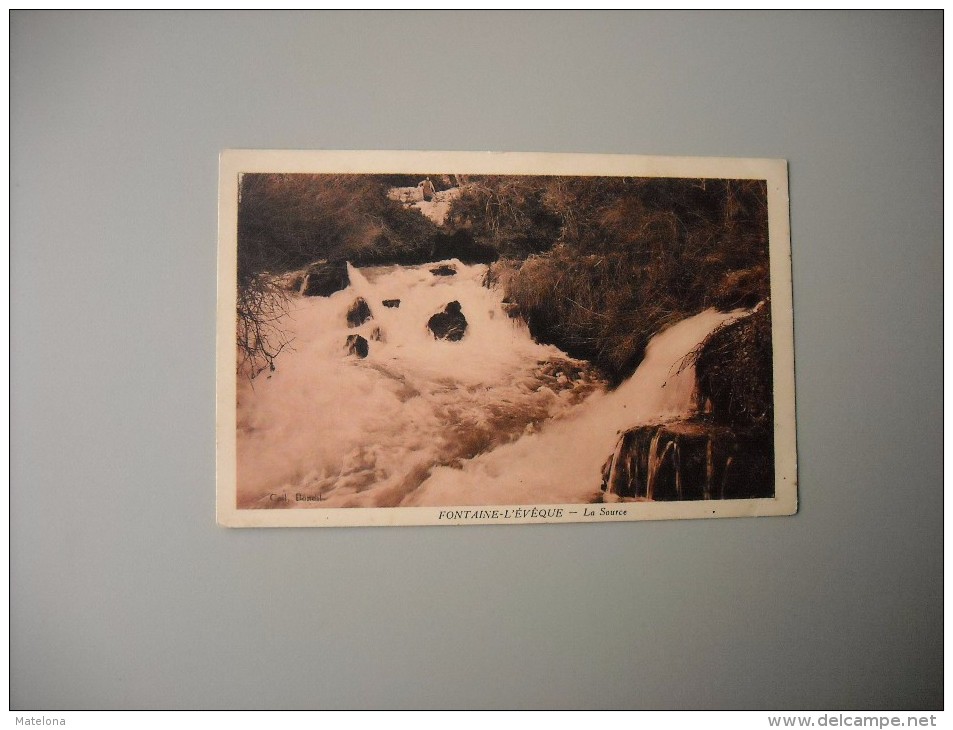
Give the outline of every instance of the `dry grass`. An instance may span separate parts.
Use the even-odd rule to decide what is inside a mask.
[[[660,180],[612,178],[518,178],[509,185],[537,185],[537,195],[512,196],[511,206],[527,200],[550,207],[552,216],[562,222],[546,250],[522,256],[517,252],[493,265],[486,283],[502,287],[505,299],[515,302],[537,340],[553,343],[575,356],[592,360],[615,383],[628,376],[640,362],[649,339],[662,328],[709,307],[728,309],[753,305],[768,296],[767,229],[764,185],[755,181]],[[474,231],[502,248],[511,246],[531,215],[510,212],[493,217],[495,227],[474,224]],[[500,232],[501,222],[511,221],[515,232]],[[482,195],[490,203],[494,196]]]

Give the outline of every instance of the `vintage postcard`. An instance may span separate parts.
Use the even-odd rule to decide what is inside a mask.
[[[258,151],[227,150],[220,157],[217,377],[217,516],[223,526],[334,526],[552,523],[784,515],[797,510],[793,330],[787,167],[783,160],[504,153]]]

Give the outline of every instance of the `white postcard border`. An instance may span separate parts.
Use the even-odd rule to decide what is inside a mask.
[[[785,160],[746,158],[668,157],[628,155],[490,152],[226,150],[220,154],[218,270],[216,350],[216,508],[218,524],[230,527],[368,526],[605,522],[785,515],[797,513],[797,483],[792,283],[787,165]],[[775,498],[765,499],[717,500],[673,502],[627,502],[585,505],[563,504],[441,507],[237,509],[235,328],[237,259],[238,181],[241,172],[327,173],[406,173],[436,170],[464,174],[601,175],[646,177],[760,179],[767,180],[775,422]]]

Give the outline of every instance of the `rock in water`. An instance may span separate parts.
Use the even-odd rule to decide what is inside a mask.
[[[369,345],[367,340],[363,337],[359,335],[354,334],[348,336],[346,342],[347,355],[355,355],[360,358],[366,358],[369,351]]]
[[[306,296],[329,296],[335,292],[345,288],[350,284],[346,261],[320,261],[309,266],[305,274],[305,281],[300,293]]]
[[[436,339],[443,339],[451,341],[457,341],[463,338],[468,325],[467,321],[462,312],[460,303],[455,300],[446,305],[444,311],[436,314],[431,317],[427,324]]]
[[[457,274],[456,270],[453,266],[447,265],[442,265],[431,269],[430,270],[431,273],[437,276],[453,276]]]
[[[399,308],[401,301],[400,299],[388,299],[382,301],[383,306],[387,308]]]
[[[365,298],[357,297],[348,310],[346,316],[349,327],[358,327],[373,317]]]

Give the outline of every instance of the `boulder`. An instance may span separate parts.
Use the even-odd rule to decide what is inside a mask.
[[[457,274],[455,267],[448,265],[442,265],[430,269],[431,273],[437,276],[453,276]]]
[[[383,332],[379,326],[375,326],[372,330],[370,334],[370,339],[376,341],[381,342],[385,342],[385,338]]]
[[[304,275],[304,283],[301,289],[301,293],[306,296],[329,296],[335,292],[345,288],[350,284],[346,261],[320,261],[309,266]]]
[[[366,358],[369,351],[369,345],[367,340],[363,337],[356,334],[352,334],[347,337],[346,344],[347,355],[355,355],[359,358]]]
[[[401,301],[400,299],[388,299],[382,301],[383,306],[387,308],[399,308]]]
[[[452,301],[445,306],[444,311],[433,315],[428,322],[427,325],[436,339],[443,339],[451,341],[458,341],[463,338],[468,325],[467,321],[462,311],[459,301]]]
[[[347,312],[346,317],[349,327],[358,327],[370,319],[372,319],[372,314],[365,299],[358,297],[351,305]]]

